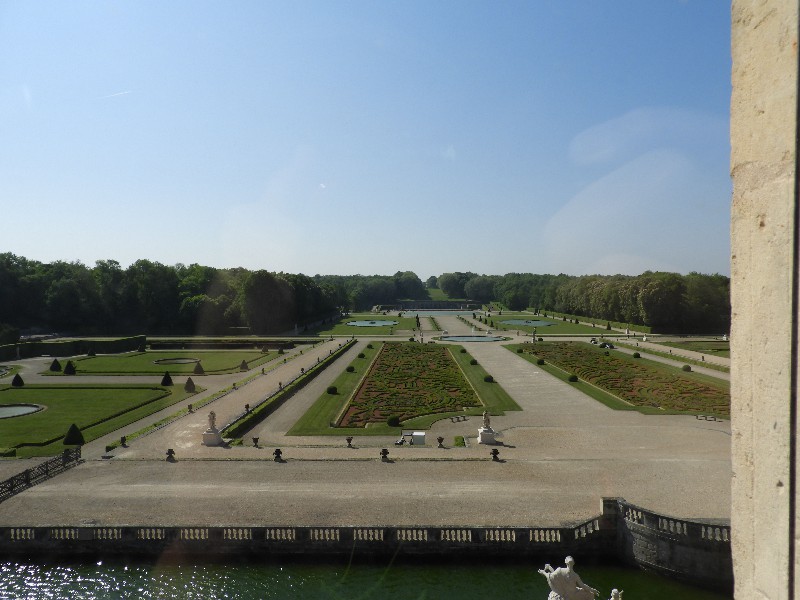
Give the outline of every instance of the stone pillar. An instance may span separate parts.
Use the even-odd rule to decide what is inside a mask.
[[[732,458],[734,475],[732,485],[732,538],[736,600],[788,600],[800,595],[791,562],[796,562],[793,516],[796,485],[793,468],[795,424],[792,419],[795,396],[795,288],[799,276],[793,247],[795,236],[798,56],[798,0],[732,0],[732,24],[731,172],[733,180],[731,227],[732,247],[731,290],[732,314],[731,346],[732,366]]]

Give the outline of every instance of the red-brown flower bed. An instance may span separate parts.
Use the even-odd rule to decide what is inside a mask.
[[[717,386],[699,381],[667,367],[654,366],[620,353],[612,352],[608,355],[602,350],[583,343],[573,342],[545,342],[530,346],[521,346],[525,352],[533,355],[607,391],[634,405],[695,412],[709,412],[726,415],[730,414],[730,392],[723,383]]]
[[[385,423],[390,416],[398,416],[401,421],[428,414],[460,411],[465,407],[478,405],[479,401],[473,390],[465,380],[448,349],[443,346],[412,343],[386,343],[373,363],[372,367],[352,399],[338,425],[342,427],[364,427],[368,423]]]

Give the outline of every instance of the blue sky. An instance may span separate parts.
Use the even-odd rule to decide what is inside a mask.
[[[411,269],[423,278],[449,271],[632,274],[648,270],[729,274],[729,180],[730,7],[717,0],[340,1],[19,1],[0,2],[0,195],[3,214],[1,250],[42,261],[115,259],[125,266],[138,259],[314,274],[386,274]]]

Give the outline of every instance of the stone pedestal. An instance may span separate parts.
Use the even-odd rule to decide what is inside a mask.
[[[481,427],[478,431],[478,444],[497,444],[495,437],[497,433],[490,427]]]
[[[223,445],[223,440],[218,429],[214,428],[206,430],[203,434],[203,445],[208,446],[219,446]]]

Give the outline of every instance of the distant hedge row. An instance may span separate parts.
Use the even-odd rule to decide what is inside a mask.
[[[146,335],[140,335],[131,337],[112,339],[88,339],[53,341],[34,341],[0,346],[0,360],[13,360],[17,358],[17,349],[19,348],[19,358],[31,358],[45,355],[57,357],[73,356],[90,353],[113,354],[138,350],[146,344]]]

